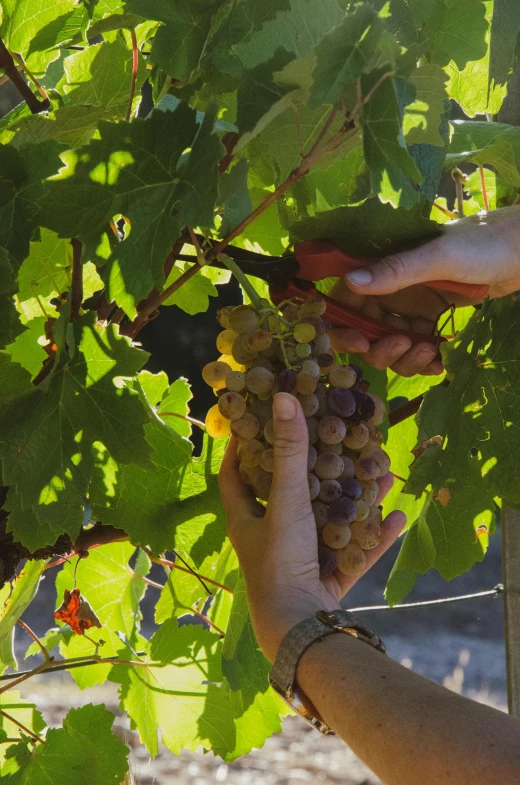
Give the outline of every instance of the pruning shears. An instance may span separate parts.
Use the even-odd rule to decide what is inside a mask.
[[[244,273],[260,278],[268,283],[270,296],[275,305],[294,298],[303,299],[318,293],[326,301],[327,309],[324,315],[332,326],[356,329],[363,333],[370,342],[392,334],[407,335],[412,343],[427,342],[437,345],[446,339],[439,335],[429,335],[399,329],[368,317],[330,297],[317,292],[312,283],[331,277],[342,277],[353,270],[372,264],[376,260],[350,254],[340,249],[332,241],[311,240],[297,243],[292,254],[278,257],[270,256],[229,245],[221,252],[232,258]],[[468,284],[442,280],[426,282],[424,286],[479,299],[485,297],[489,287],[481,284]],[[217,261],[214,266],[225,267]]]

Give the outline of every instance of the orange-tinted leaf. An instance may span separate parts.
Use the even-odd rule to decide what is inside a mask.
[[[74,589],[71,591],[65,589],[63,604],[55,611],[54,618],[69,625],[74,632],[79,635],[83,635],[86,630],[94,626],[100,628],[102,625],[88,602],[82,597],[79,589]]]

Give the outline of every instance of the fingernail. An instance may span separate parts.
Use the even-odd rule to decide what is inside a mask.
[[[396,339],[392,344],[390,348],[390,353],[393,355],[399,355],[399,356],[410,349],[412,344],[410,340],[405,338]]]
[[[274,396],[273,402],[276,418],[282,421],[288,421],[294,419],[296,416],[297,411],[296,406],[296,399],[291,394],[285,393],[279,393]]]
[[[424,364],[431,362],[437,354],[437,350],[433,348],[431,349],[426,348],[422,348],[416,355],[416,359],[419,363]]]
[[[365,269],[359,269],[361,270],[356,270],[348,274],[346,277],[349,282],[357,286],[367,286],[371,284],[373,280],[373,275],[369,270]]]

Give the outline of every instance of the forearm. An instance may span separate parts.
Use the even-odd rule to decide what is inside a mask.
[[[388,785],[504,785],[516,785],[520,780],[520,721],[491,708],[466,699],[412,672],[363,643],[345,635],[335,634],[311,646],[300,660],[296,680],[314,703],[325,720],[349,745],[358,756]]]

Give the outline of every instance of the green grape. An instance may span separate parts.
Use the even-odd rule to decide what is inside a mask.
[[[367,445],[361,452],[361,458],[371,458],[377,462],[379,469],[379,476],[387,474],[390,470],[390,459],[387,453],[381,448]]]
[[[239,371],[230,371],[225,378],[225,386],[228,390],[236,392],[240,392],[245,389],[245,374]]]
[[[226,329],[217,335],[216,344],[217,348],[221,354],[232,354],[233,345],[235,341],[239,334],[230,329]]]
[[[293,336],[298,343],[307,343],[311,341],[315,338],[316,334],[316,329],[313,325],[306,322],[300,322],[295,325],[293,332]]]
[[[216,404],[210,408],[206,416],[205,423],[206,431],[209,436],[216,439],[223,438],[229,436],[230,430],[230,423],[228,419],[225,419],[221,413],[217,404]]]
[[[299,317],[299,308],[296,304],[292,303],[288,303],[284,308],[282,312],[283,317],[286,321],[291,322],[295,322]]]
[[[316,383],[316,379],[310,374],[302,370],[297,374],[296,381],[296,389],[297,393],[304,395],[309,395],[315,392],[317,384]]]
[[[318,421],[315,417],[306,418],[307,429],[308,429],[309,444],[315,444],[318,440]]]
[[[337,365],[333,365],[328,374],[329,382],[333,387],[348,388],[352,387],[356,382],[356,372],[349,366]]]
[[[349,448],[355,450],[360,450],[365,447],[369,440],[369,431],[365,424],[361,423],[362,424],[352,425],[347,428],[346,434],[343,440],[343,444]]]
[[[326,334],[316,338],[314,342],[313,354],[318,355],[323,354],[327,354],[330,352],[331,344],[329,336]]]
[[[325,313],[327,307],[326,302],[319,294],[315,294],[308,297],[304,302],[300,308],[300,312],[302,315],[313,314],[320,316]]]
[[[363,549],[351,542],[337,551],[338,559],[338,569],[345,575],[351,577],[356,577],[362,574],[366,568],[366,557]]]
[[[306,418],[311,417],[315,414],[319,406],[319,402],[317,397],[312,393],[308,395],[298,395],[297,397],[302,407],[303,413]]]
[[[318,478],[313,473],[309,472],[308,475],[308,481],[310,497],[311,501],[314,501],[319,496],[320,492],[320,482]]]
[[[271,418],[265,425],[263,431],[264,438],[271,446],[274,442],[274,438],[273,421]]]
[[[308,456],[307,469],[309,472],[312,471],[316,463],[318,455],[316,449],[311,445],[309,445],[308,452]]]
[[[258,356],[256,353],[251,352],[244,346],[243,341],[243,335],[238,335],[233,344],[232,351],[232,355],[236,362],[241,363],[239,364],[247,365]]]
[[[312,351],[309,343],[298,343],[295,348],[296,355],[300,358],[305,358],[311,355]]]
[[[380,475],[380,466],[374,458],[367,456],[361,456],[355,463],[355,475],[358,480],[366,482],[376,480]]]
[[[246,386],[249,391],[259,396],[263,394],[270,393],[274,385],[275,379],[272,372],[262,367],[257,367],[250,370],[246,375]]]
[[[335,444],[326,444],[325,442],[319,441],[317,450],[320,454],[325,453],[333,453],[337,456],[341,456],[343,451],[343,446],[341,443]]]
[[[263,470],[267,472],[272,473],[274,469],[274,452],[272,448],[267,448],[262,454],[261,458],[260,465]]]
[[[310,375],[317,381],[320,377],[320,371],[319,366],[316,360],[312,359],[308,359],[303,362],[301,367],[301,371]]]
[[[319,455],[314,468],[314,472],[320,480],[335,480],[342,474],[344,467],[341,457],[331,452],[326,452]]]
[[[385,402],[378,395],[369,393],[368,394],[373,401],[375,406],[375,410],[373,416],[370,418],[369,423],[374,426],[378,426],[385,420],[387,415]]]
[[[325,503],[329,504],[342,496],[342,488],[339,481],[332,479],[321,480],[320,484],[319,499]]]
[[[260,424],[257,418],[252,414],[247,412],[239,419],[231,421],[231,433],[236,437],[242,440],[250,440],[256,438],[260,431]]]
[[[261,469],[255,474],[253,484],[256,497],[264,501],[268,501],[272,483],[272,474]]]
[[[202,370],[202,377],[205,382],[214,389],[224,389],[226,386],[225,380],[227,375],[232,369],[226,363],[218,361],[207,363]]]
[[[261,458],[264,451],[264,447],[262,443],[255,439],[251,439],[239,442],[237,452],[240,464],[248,468],[252,468],[260,465]]]
[[[355,467],[353,462],[350,457],[343,455],[341,457],[343,464],[343,470],[341,475],[336,479],[341,483],[345,480],[354,478],[355,474]]]
[[[247,335],[247,350],[254,352],[259,352],[268,350],[272,344],[273,338],[270,332],[260,328]]]
[[[318,532],[320,532],[327,523],[328,521],[328,510],[327,505],[322,502],[318,501],[313,501],[311,504]]]
[[[253,307],[249,305],[241,305],[234,308],[229,315],[229,326],[238,333],[241,334],[249,333],[255,330],[259,327],[259,319],[257,314]]]
[[[225,329],[229,328],[229,316],[234,307],[235,306],[225,306],[217,311],[217,319],[220,325]]]
[[[363,491],[358,501],[364,501],[370,508],[374,505],[376,500],[379,493],[379,486],[377,482],[374,481],[362,484]]]
[[[346,427],[343,421],[338,417],[329,415],[321,418],[319,422],[318,431],[319,438],[324,442],[328,444],[338,444],[344,439],[346,432]]]
[[[322,539],[324,543],[335,550],[340,549],[348,545],[351,539],[351,529],[349,525],[343,525],[332,522],[328,522],[323,528],[321,532]]]
[[[360,498],[356,503],[356,521],[362,521],[369,517],[369,505],[364,501]]]
[[[220,396],[218,403],[218,407],[221,414],[229,420],[237,420],[244,416],[246,409],[246,403],[243,397],[239,393],[233,392],[225,392]]]
[[[358,520],[351,525],[352,538],[352,542],[364,550],[370,550],[378,546],[382,537],[381,526],[377,520],[368,517],[363,520]]]

